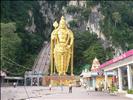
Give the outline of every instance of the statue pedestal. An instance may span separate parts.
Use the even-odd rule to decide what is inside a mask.
[[[71,83],[75,82],[75,76],[73,75],[74,76],[63,75],[65,76],[61,75],[63,76],[57,76],[51,75],[53,76],[44,76],[43,79],[42,85],[45,86],[49,85],[51,82],[51,85],[55,86],[62,85],[67,85],[65,86],[69,85],[70,81]]]

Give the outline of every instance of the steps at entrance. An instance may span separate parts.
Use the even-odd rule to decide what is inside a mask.
[[[34,73],[44,74],[48,74],[49,67],[50,63],[50,43],[46,43],[45,45],[41,50],[34,64],[32,71]]]

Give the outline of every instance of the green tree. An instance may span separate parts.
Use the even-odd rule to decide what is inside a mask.
[[[75,42],[74,46],[75,44],[74,51],[74,73],[79,75],[82,71],[83,67],[85,64],[89,64],[89,61],[85,61],[83,54],[83,52],[97,41],[98,41],[97,36],[94,34],[89,33],[91,32],[85,31],[83,32],[74,32],[75,34],[75,41],[73,42]]]
[[[103,47],[100,45],[102,44],[96,43],[92,45],[88,48],[88,49],[83,52],[83,55],[85,59],[88,63],[92,63],[93,60],[96,56],[98,58],[101,63],[103,63],[104,62],[106,57]]]
[[[70,27],[76,28],[77,26],[78,28],[78,24],[77,20],[73,20],[69,22]]]
[[[122,1],[115,1],[117,2],[109,1],[105,1],[101,2],[101,3],[101,9],[99,9],[103,12],[102,13],[105,17],[105,19],[103,21],[104,24],[101,24],[101,28],[103,33],[105,33],[106,37],[111,41],[113,42],[113,46],[114,44],[117,48],[117,46],[121,46],[121,48],[125,51],[132,49],[133,49],[132,47],[133,39],[130,38],[133,38],[132,34],[133,32],[133,21],[131,15],[132,17],[133,13],[132,5],[133,7],[133,2],[127,1],[126,2]]]
[[[8,23],[4,24],[6,23],[1,23],[1,63],[2,63],[1,65],[2,69],[7,70],[13,72],[17,71],[16,70],[16,67],[8,62],[10,61],[6,59],[13,59],[11,60],[16,61],[17,56],[16,53],[17,52],[18,52],[21,42],[21,40],[18,35],[19,34],[15,33],[16,29],[15,23]]]

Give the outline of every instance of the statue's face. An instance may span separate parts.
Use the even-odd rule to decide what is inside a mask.
[[[59,24],[59,26],[61,29],[65,29],[66,27],[67,26],[65,21],[61,21]]]
[[[65,28],[65,24],[61,23],[60,26],[60,28],[64,29]]]
[[[58,34],[59,41],[64,43],[65,41],[66,43],[67,35],[65,31],[61,29]]]

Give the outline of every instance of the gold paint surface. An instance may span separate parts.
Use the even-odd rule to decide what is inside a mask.
[[[62,16],[60,21],[58,25],[57,21],[55,21],[53,25],[55,29],[52,31],[51,36],[51,75],[53,75],[53,73],[57,72],[59,76],[60,75],[66,75],[66,73],[68,70],[69,65],[71,68],[71,75],[73,75],[73,53],[74,41],[74,37],[73,32],[69,29],[68,28],[64,17]]]

